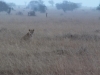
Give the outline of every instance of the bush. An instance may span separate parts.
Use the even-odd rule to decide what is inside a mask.
[[[29,13],[28,11],[28,16],[36,16],[35,12],[34,11],[30,11]]]

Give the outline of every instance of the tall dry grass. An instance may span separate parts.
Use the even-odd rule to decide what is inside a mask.
[[[69,12],[65,13],[56,11],[49,11],[48,18],[45,17],[45,14],[39,14],[38,13],[36,17],[29,17],[25,15],[23,16],[17,16],[13,14],[12,15],[8,15],[0,14],[0,62],[0,75],[99,75],[100,67],[100,33],[95,31],[100,30],[100,20],[98,19],[99,13],[95,11],[96,12],[90,11],[77,11]],[[31,40],[31,42],[27,43],[28,42],[20,43],[21,36],[22,37],[27,33],[29,28],[34,28],[35,30],[34,34]]]

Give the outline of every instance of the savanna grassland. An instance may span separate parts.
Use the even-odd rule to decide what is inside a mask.
[[[87,11],[87,10],[84,11],[80,10],[64,13],[60,11],[55,10],[57,11],[52,10],[54,11],[48,11],[48,15],[47,19],[44,14],[37,13],[37,17],[30,17],[26,15],[20,16],[14,14],[10,15],[0,13],[0,75],[100,75],[100,18],[99,20],[100,13],[96,11],[91,10]],[[28,42],[20,43],[20,39],[27,33],[29,29],[33,29],[35,30],[33,36],[31,40],[31,42]]]

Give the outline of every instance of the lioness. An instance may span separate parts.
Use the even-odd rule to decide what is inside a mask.
[[[34,29],[30,30],[32,29],[29,29],[29,32],[20,39],[26,41],[30,40],[34,32]]]

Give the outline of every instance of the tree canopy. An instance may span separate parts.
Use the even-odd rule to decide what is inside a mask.
[[[53,6],[54,6],[54,1],[52,0],[47,1]]]
[[[36,12],[38,11],[42,13],[45,13],[47,8],[43,2],[42,0],[35,1],[33,0],[31,1],[30,1],[27,7],[31,9]]]
[[[100,10],[100,3],[97,7],[97,10]]]
[[[82,6],[81,5],[81,4],[68,1],[64,1],[61,3],[56,3],[56,7],[59,11],[61,8],[64,12],[69,11],[75,10],[76,9]]]
[[[11,7],[6,3],[2,1],[0,1],[0,12],[4,11],[8,13],[9,15],[11,11]]]

